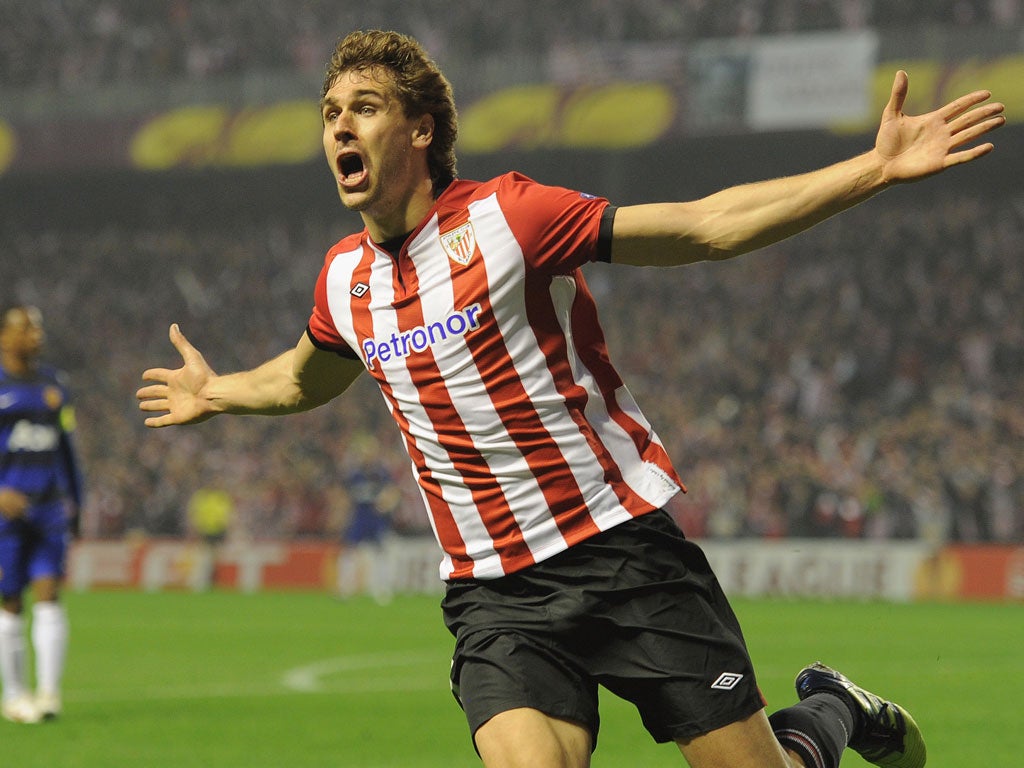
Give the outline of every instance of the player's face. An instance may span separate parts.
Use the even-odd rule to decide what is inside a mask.
[[[359,211],[367,223],[376,222],[386,231],[398,226],[399,232],[389,232],[389,236],[404,233],[403,222],[411,199],[424,188],[425,180],[429,191],[429,174],[426,163],[426,149],[429,145],[429,117],[405,115],[401,102],[393,95],[389,75],[349,71],[341,74],[322,99],[323,141],[327,161],[334,177],[342,203],[351,210]]]
[[[45,337],[42,325],[41,313],[34,307],[11,309],[6,317],[0,337],[0,345],[5,355],[12,355],[20,359],[28,359],[37,356],[41,350]]]

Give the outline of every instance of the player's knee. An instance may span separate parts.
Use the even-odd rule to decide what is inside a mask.
[[[32,591],[35,601],[40,602],[56,602],[59,598],[59,588],[57,580],[53,577],[48,576],[37,579],[32,582]]]
[[[573,722],[549,717],[536,710],[524,708],[500,713],[483,725],[475,735],[476,746],[486,768],[585,768],[589,767],[592,748],[590,735],[586,728]]]

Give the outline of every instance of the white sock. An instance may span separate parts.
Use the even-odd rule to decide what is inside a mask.
[[[354,549],[345,547],[339,554],[337,558],[337,587],[339,595],[346,598],[355,595],[358,590],[358,568],[359,562]]]
[[[33,615],[31,632],[36,662],[36,676],[37,688],[41,693],[58,694],[65,664],[68,640],[68,621],[63,605],[55,601],[38,602],[33,605]]]
[[[26,645],[24,633],[24,621],[21,615],[11,613],[5,610],[0,610],[0,681],[3,687],[2,697],[5,702],[25,695],[28,691],[26,657]]]
[[[372,578],[369,589],[375,601],[382,605],[390,602],[393,598],[394,571],[389,542],[385,540],[376,550],[372,565]]]

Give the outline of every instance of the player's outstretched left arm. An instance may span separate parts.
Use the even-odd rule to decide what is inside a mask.
[[[993,149],[992,143],[973,143],[1005,123],[1003,103],[989,101],[990,91],[981,90],[966,94],[927,114],[912,116],[902,113],[909,86],[906,72],[898,71],[882,116],[874,147],[857,157],[808,173],[728,188],[697,201],[629,206],[618,209],[614,223],[612,260],[620,263],[671,266],[706,260],[726,259],[783,240],[865,200],[893,184],[916,181],[986,155]]]

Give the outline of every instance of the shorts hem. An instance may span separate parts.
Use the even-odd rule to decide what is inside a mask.
[[[661,732],[651,734],[656,743],[662,744],[671,742],[688,741],[721,728],[746,719],[766,707],[762,700],[750,702],[745,706],[714,720],[710,720],[702,722],[688,722],[675,727],[667,727]]]

